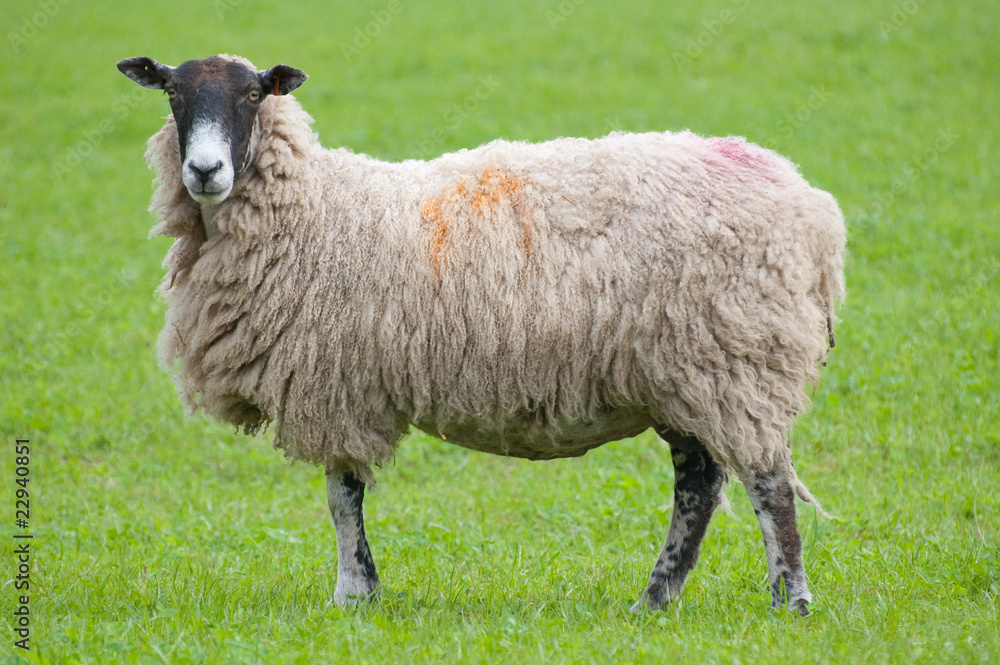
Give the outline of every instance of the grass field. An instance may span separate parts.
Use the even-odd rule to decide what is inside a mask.
[[[64,0],[1,1],[0,145],[0,479],[0,663],[627,663],[688,662],[931,663],[1000,661],[1000,311],[1000,208],[997,195],[1000,15],[994,1],[752,2],[748,0],[500,3],[188,1],[148,5]],[[500,137],[533,140],[625,130],[680,130],[744,136],[791,156],[811,182],[837,195],[849,223],[848,295],[830,364],[793,436],[799,474],[837,519],[800,507],[806,566],[816,603],[806,620],[771,611],[761,537],[742,486],[730,486],[733,515],[717,514],[682,599],[661,614],[630,615],[666,533],[673,489],[668,452],[648,435],[606,446],[578,460],[533,464],[470,453],[418,435],[406,439],[366,503],[369,535],[385,588],[381,604],[347,614],[332,606],[335,542],[320,469],[286,463],[269,443],[184,414],[168,375],[156,366],[154,346],[164,307],[154,295],[168,241],[148,240],[150,181],[142,150],[168,110],[165,97],[129,83],[113,66],[122,57],[145,54],[171,64],[219,52],[239,52],[263,68],[283,61],[312,75],[296,95],[312,114],[323,142],[390,159],[428,157]],[[15,647],[18,567],[15,551],[16,439],[30,439],[30,652]]]

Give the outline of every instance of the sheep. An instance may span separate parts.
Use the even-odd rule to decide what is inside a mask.
[[[334,602],[344,608],[379,597],[380,583],[364,530],[363,495],[410,426],[472,450],[533,460],[576,457],[609,441],[632,437],[651,428],[668,444],[675,473],[674,508],[662,552],[633,611],[661,609],[679,596],[730,473],[742,480],[757,515],[765,546],[773,606],[807,614],[811,597],[805,577],[794,499],[814,501],[793,470],[788,434],[833,344],[834,305],[844,296],[845,228],[834,197],[809,186],[789,160],[739,138],[706,138],[690,133],[617,133],[595,140],[564,138],[536,144],[500,140],[426,161],[385,162],[347,150],[322,148],[293,92],[308,75],[284,64],[261,72],[239,56],[217,56],[170,67],[145,57],[122,59],[117,68],[143,87],[166,90],[173,114],[148,143],[146,161],[159,173],[150,209],[160,220],[150,233],[174,238],[160,290],[169,307],[158,350],[187,406],[255,434],[274,422],[274,445],[290,458],[324,466],[339,556]]]

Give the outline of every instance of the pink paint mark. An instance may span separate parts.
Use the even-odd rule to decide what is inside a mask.
[[[754,154],[749,150],[745,141],[741,139],[717,138],[712,138],[707,140],[708,145],[717,152],[730,160],[735,161],[748,168],[758,169],[764,168],[765,164],[759,155]]]
[[[747,143],[744,138],[714,138],[704,139],[706,146],[726,160],[718,162],[711,161],[719,166],[730,167],[734,164],[745,169],[751,170],[762,177],[772,180],[780,180],[780,176],[774,169],[775,165],[766,151],[752,144]]]

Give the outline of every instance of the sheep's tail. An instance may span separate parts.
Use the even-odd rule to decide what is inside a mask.
[[[834,329],[838,319],[835,315],[835,306],[845,295],[845,289],[843,271],[843,256],[846,246],[846,236],[842,214],[834,198],[827,193],[820,190],[812,190],[814,208],[810,218],[813,233],[812,244],[812,254],[808,259],[817,268],[816,281],[810,288],[816,305],[825,311],[828,348],[832,350],[835,346],[835,338]]]
[[[815,497],[811,494],[807,488],[798,477],[793,468],[789,467],[791,475],[790,479],[795,493],[802,501],[813,505],[820,515],[828,519],[837,519],[825,511]]]

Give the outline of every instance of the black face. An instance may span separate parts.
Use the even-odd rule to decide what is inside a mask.
[[[120,70],[142,86],[166,90],[177,127],[184,184],[193,198],[204,205],[215,205],[224,201],[232,189],[236,176],[248,167],[252,156],[253,133],[260,102],[268,94],[282,95],[292,91],[308,78],[301,70],[282,65],[278,65],[264,72],[258,72],[228,58],[216,56],[203,60],[188,61],[175,68],[163,65],[149,58],[130,58],[117,63]]]
[[[223,138],[229,143],[230,161],[237,173],[244,168],[255,120],[263,92],[259,75],[238,63],[216,57],[205,60],[188,61],[177,67],[164,85],[178,129],[181,160],[186,161],[188,140],[194,137],[193,128],[217,128]]]

